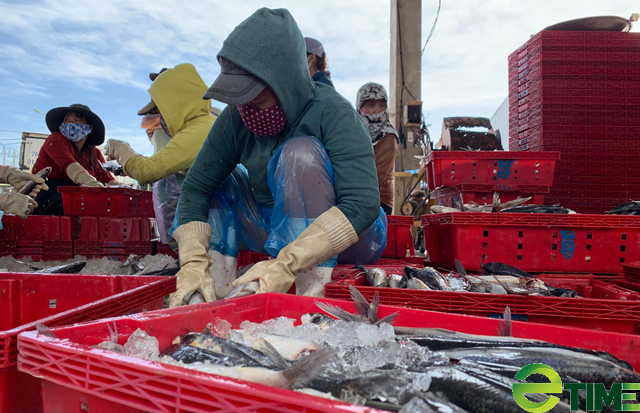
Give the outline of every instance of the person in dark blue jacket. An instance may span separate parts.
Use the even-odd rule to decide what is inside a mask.
[[[314,81],[326,84],[335,89],[330,77],[330,72],[326,70],[327,68],[326,54],[323,45],[316,39],[305,37],[306,51],[309,70],[311,76]]]

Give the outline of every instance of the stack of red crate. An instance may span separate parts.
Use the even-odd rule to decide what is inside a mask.
[[[509,57],[509,142],[511,151],[561,151],[561,158],[556,167],[554,184],[546,200],[547,205],[557,203],[583,213],[600,213],[631,198],[640,199],[640,168],[636,167],[640,151],[640,33],[603,32],[542,31],[533,37]]]
[[[13,215],[3,215],[2,220],[2,229],[0,233],[0,256],[10,255],[16,258],[20,258],[28,256],[37,261],[42,260],[49,261],[69,259],[73,257],[72,224],[72,218],[68,217],[48,216],[29,216],[26,220]]]
[[[62,193],[65,215],[73,216],[75,226],[74,233],[74,253],[89,258],[107,257],[116,260],[124,260],[129,254],[145,255],[152,254],[158,236],[153,207],[152,195],[151,191],[144,191],[125,188],[97,188],[75,187],[60,187],[58,192]]]
[[[79,217],[77,223],[79,224],[77,238],[74,242],[74,251],[76,255],[80,255],[90,258],[108,257],[112,259],[124,260],[129,254],[148,255],[153,253],[153,243],[157,236],[157,230],[154,218],[134,217],[119,218],[107,217]]]

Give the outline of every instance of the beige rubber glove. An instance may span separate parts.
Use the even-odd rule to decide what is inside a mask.
[[[86,171],[86,170],[79,162],[74,162],[67,167],[66,172],[69,178],[75,183],[81,186],[94,187],[103,187],[104,185],[98,181]]]
[[[26,195],[15,193],[0,193],[0,210],[7,214],[13,214],[26,220],[27,215],[31,214],[38,205],[33,199]]]
[[[259,279],[260,286],[256,293],[275,292],[286,293],[294,282],[299,271],[315,266],[340,253],[358,241],[358,237],[350,222],[337,207],[333,207],[315,219],[313,223],[302,232],[295,241],[283,248],[275,259],[257,263],[241,277],[232,283],[233,287]]]
[[[35,197],[41,190],[47,190],[49,189],[43,178],[29,173],[23,172],[17,169],[6,166],[0,166],[0,181],[8,183],[16,189],[20,189],[28,182],[32,181],[37,184],[28,195],[31,197]]]
[[[174,308],[188,303],[191,296],[194,292],[199,291],[207,302],[216,300],[215,290],[213,280],[208,270],[212,263],[211,259],[207,252],[208,247],[212,232],[211,226],[207,222],[194,221],[187,224],[181,225],[174,231],[173,236],[178,243],[179,247],[179,257],[181,269],[177,274],[177,291],[170,296],[169,307]]]
[[[115,159],[123,168],[124,172],[129,176],[131,176],[127,173],[126,166],[127,162],[133,157],[142,156],[133,150],[130,145],[126,142],[120,140],[110,139],[107,142],[106,150],[107,158]]]

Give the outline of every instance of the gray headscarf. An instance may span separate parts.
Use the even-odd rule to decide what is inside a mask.
[[[394,135],[399,139],[398,133],[389,120],[388,98],[387,93],[384,87],[377,83],[371,82],[362,86],[357,93],[356,108],[362,119],[367,126],[371,135],[372,143],[374,146],[385,136],[390,134]],[[361,108],[366,101],[371,100],[376,100],[383,99],[387,102],[387,109],[381,113],[364,115],[361,111]]]

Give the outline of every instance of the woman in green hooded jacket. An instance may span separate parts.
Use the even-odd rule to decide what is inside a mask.
[[[255,280],[261,282],[257,292],[287,292],[295,281],[298,294],[321,296],[337,261],[371,263],[379,259],[386,244],[386,219],[381,207],[373,149],[368,131],[352,105],[331,87],[312,81],[308,72],[305,42],[296,22],[287,10],[262,8],[236,27],[224,42],[218,56],[222,71],[205,95],[228,104],[213,126],[182,186],[173,236],[178,241],[181,267],[178,277],[178,289],[171,299],[171,307],[191,302],[200,296],[207,302],[223,297],[231,288]],[[235,257],[241,243],[248,248],[273,255],[275,259],[258,263],[239,279],[235,279]]]

